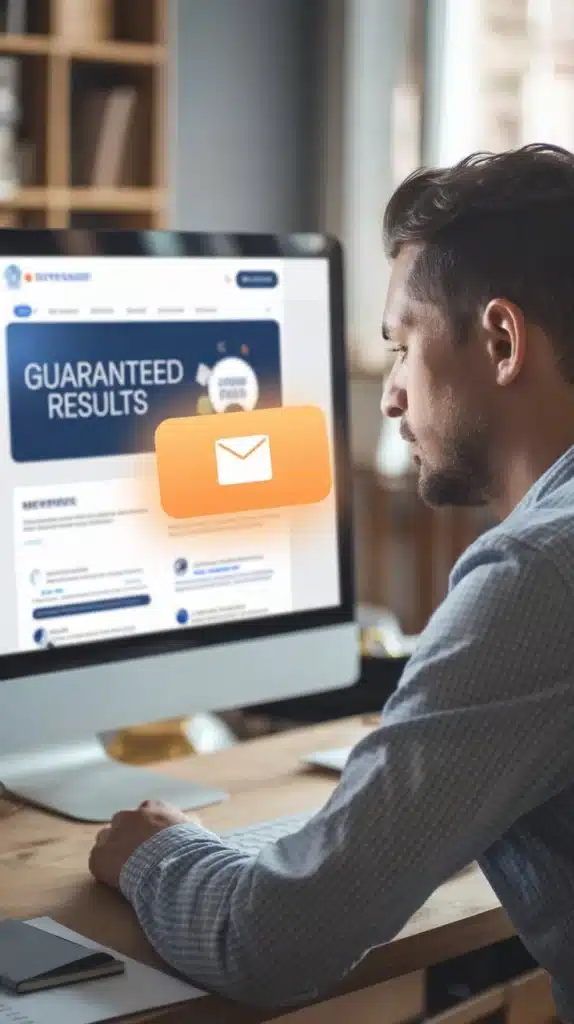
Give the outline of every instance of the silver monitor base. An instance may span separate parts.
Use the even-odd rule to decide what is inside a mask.
[[[18,798],[66,817],[84,822],[106,823],[117,811],[137,808],[145,799],[163,800],[184,811],[195,809],[225,800],[228,794],[221,790],[209,788],[144,768],[128,766],[109,757],[102,743],[96,739],[86,743],[45,750],[17,758],[0,757],[0,781],[7,792]]]

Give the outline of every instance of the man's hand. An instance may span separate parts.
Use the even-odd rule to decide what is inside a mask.
[[[173,825],[184,824],[194,821],[199,824],[198,820],[161,801],[146,801],[135,811],[122,811],[115,815],[108,827],[101,830],[97,837],[89,859],[89,868],[95,879],[115,888],[119,888],[119,880],[122,869],[133,853],[145,842],[159,832]]]

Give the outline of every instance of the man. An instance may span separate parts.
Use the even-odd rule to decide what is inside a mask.
[[[385,214],[385,244],[393,265],[383,331],[396,355],[383,397],[383,412],[399,419],[419,470],[421,496],[432,505],[490,505],[501,522],[468,548],[451,573],[449,594],[427,625],[375,732],[357,746],[330,802],[302,831],[264,850],[256,860],[232,851],[220,840],[162,804],[122,814],[100,836],[90,859],[95,878],[122,889],[159,954],[199,985],[239,1000],[278,1006],[307,1000],[325,993],[373,947],[390,940],[441,883],[476,858],[530,952],[553,976],[557,1005],[566,1022],[574,1018],[574,155],[552,146],[532,146],[499,155],[474,155],[451,169],[417,172],[395,192]]]

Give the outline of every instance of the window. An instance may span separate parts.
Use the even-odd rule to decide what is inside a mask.
[[[478,149],[498,151],[535,141],[555,143],[574,149],[574,6],[570,0],[464,0],[431,0],[430,9],[434,24],[434,45],[428,57],[436,69],[434,94],[431,98],[433,132],[428,137],[428,159],[438,163],[451,163]]]

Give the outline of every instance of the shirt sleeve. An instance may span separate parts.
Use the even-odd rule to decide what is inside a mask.
[[[393,938],[440,884],[482,854],[512,824],[563,786],[566,763],[572,776],[571,736],[574,725],[574,704],[571,699],[571,594],[552,561],[523,543],[501,537],[477,541],[453,571],[449,595],[431,619],[376,730],[357,745],[330,800],[301,831],[263,849],[255,859],[235,852],[214,836],[193,825],[176,826],[155,836],[136,851],[122,871],[121,885],[149,939],[161,956],[201,987],[249,1003],[277,1007],[293,1005],[324,995],[373,948]]]

